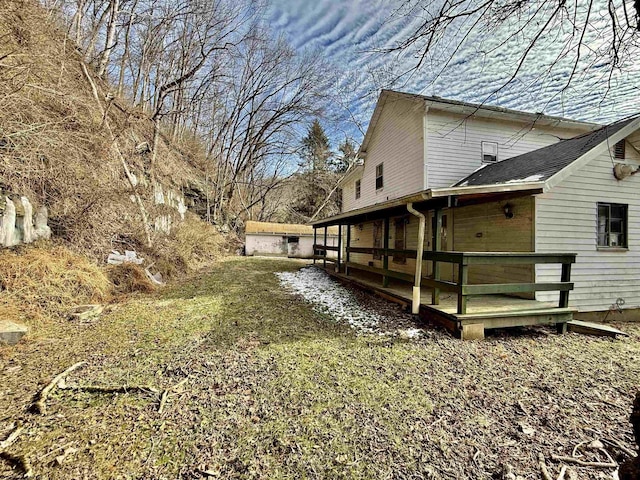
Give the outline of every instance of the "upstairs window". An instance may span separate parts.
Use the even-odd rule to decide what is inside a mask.
[[[603,203],[598,203],[597,247],[628,248],[627,229],[628,206],[623,204]]]
[[[497,162],[498,158],[498,142],[488,142],[482,141],[481,143],[482,163],[493,163]]]
[[[361,195],[361,180],[359,179],[355,181],[355,200],[360,199]]]
[[[376,166],[376,190],[382,189],[384,185],[383,178],[383,163],[381,163]]]
[[[625,159],[625,140],[623,139],[615,144],[614,149],[614,157],[617,159]]]

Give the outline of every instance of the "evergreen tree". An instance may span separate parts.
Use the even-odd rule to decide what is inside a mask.
[[[327,170],[332,156],[331,147],[328,139],[318,119],[315,119],[310,126],[305,137],[302,140],[302,149],[301,156],[303,161],[301,166],[306,170],[314,172]]]

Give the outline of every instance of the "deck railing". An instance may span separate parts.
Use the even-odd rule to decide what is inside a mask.
[[[422,260],[433,262],[433,276],[421,278],[422,285],[432,288],[432,304],[438,305],[440,290],[456,293],[458,297],[457,314],[465,314],[467,309],[467,298],[474,295],[528,293],[540,291],[559,291],[559,308],[568,308],[569,293],[575,285],[570,281],[571,273],[571,266],[576,260],[575,253],[469,252],[434,251],[424,251]],[[559,282],[468,284],[468,268],[473,265],[519,265],[550,264],[561,264],[561,277]],[[414,281],[414,275],[352,262],[348,260],[345,264],[345,273],[349,275],[349,268],[383,275],[383,284],[388,283],[388,277],[410,282]],[[353,253],[377,255],[384,257],[393,256],[402,256],[415,259],[417,255],[416,250],[404,250],[362,247],[348,247],[347,258]],[[446,281],[439,278],[439,263],[449,263],[457,266],[458,272],[457,281]],[[327,250],[335,251],[337,247],[314,245],[314,258],[330,260],[326,255]]]

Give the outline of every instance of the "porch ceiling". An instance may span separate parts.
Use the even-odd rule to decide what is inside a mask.
[[[515,188],[510,185],[502,190],[493,185],[491,188],[481,189],[470,187],[428,190],[393,200],[346,212],[310,223],[315,228],[336,225],[355,224],[407,214],[406,204],[413,203],[415,208],[422,211],[444,208],[448,206],[456,207],[476,203],[483,203],[498,200],[531,195],[543,192],[542,185],[537,184],[520,185]]]

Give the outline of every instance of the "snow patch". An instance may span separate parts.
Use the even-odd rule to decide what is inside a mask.
[[[513,179],[506,182],[504,183],[510,184],[514,183],[535,182],[540,180],[545,176],[541,174],[536,174],[525,178],[517,179]]]
[[[334,280],[325,272],[316,268],[310,267],[293,272],[281,272],[275,273],[284,287],[292,293],[299,295],[312,304],[315,311],[328,315],[337,321],[346,323],[359,333],[370,334],[394,334],[409,339],[419,338],[424,330],[416,328],[393,329],[394,331],[385,331],[384,325],[397,323],[397,319],[380,313],[379,311],[361,303],[351,291]]]

